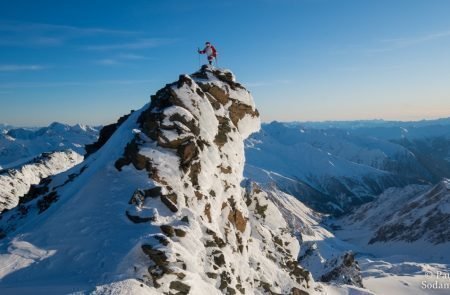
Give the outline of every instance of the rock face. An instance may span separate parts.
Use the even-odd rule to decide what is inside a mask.
[[[178,294],[199,294],[208,290],[207,294],[252,294],[259,293],[289,294],[293,289],[306,290],[313,284],[309,273],[301,268],[295,260],[300,246],[288,229],[280,213],[262,192],[249,191],[245,194],[240,185],[242,178],[244,159],[244,139],[259,128],[259,117],[252,98],[248,91],[235,81],[234,76],[229,71],[221,71],[203,67],[200,71],[190,75],[181,75],[176,83],[169,84],[152,96],[150,107],[139,116],[140,130],[116,163],[117,169],[122,169],[131,163],[138,169],[147,171],[152,183],[160,192],[160,196],[143,198],[142,205],[134,205],[128,210],[145,215],[146,208],[162,208],[155,212],[155,224],[161,223],[161,233],[153,237],[158,243],[150,241],[142,246],[149,260],[141,280],[161,292],[179,292]],[[269,206],[270,217],[265,216],[260,208]]]
[[[352,285],[359,287],[363,287],[362,278],[360,271],[360,268],[352,252],[348,252],[341,256],[328,261],[324,266],[328,268],[328,272],[321,276],[320,280],[324,282],[331,282],[339,284]]]
[[[105,126],[100,130],[98,139],[96,142],[85,145],[85,149],[86,153],[84,156],[86,158],[97,151],[98,150],[107,142],[122,123],[126,121],[126,119],[131,115],[129,114],[121,117],[116,123],[110,124]]]
[[[49,176],[63,172],[83,161],[83,157],[72,150],[61,152],[45,153],[19,168],[0,171],[0,214],[3,210],[13,208],[19,204],[19,200],[29,192],[31,186],[38,184],[43,179]]]
[[[260,128],[259,115],[251,95],[229,71],[205,67],[190,75],[181,75],[177,81],[167,85],[151,97],[151,102],[140,110],[133,112],[126,120],[102,137],[108,139],[94,148],[92,153],[83,164],[57,176],[32,196],[23,211],[12,210],[0,216],[0,234],[7,237],[5,244],[0,244],[0,265],[7,276],[0,281],[0,285],[21,286],[25,277],[35,282],[45,281],[47,285],[58,284],[58,277],[67,278],[67,286],[85,286],[88,281],[97,294],[111,293],[154,294],[302,294],[322,292],[309,273],[298,265],[299,242],[291,233],[281,213],[264,192],[255,188],[242,189],[244,158],[244,139]],[[57,254],[37,263],[29,261],[20,265],[21,271],[11,267],[9,261],[23,259],[13,249],[25,243],[41,246],[50,245]],[[63,293],[71,293],[73,289],[67,290],[57,289]]]

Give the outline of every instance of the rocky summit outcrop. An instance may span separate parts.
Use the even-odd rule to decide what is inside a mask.
[[[244,139],[259,128],[259,116],[250,93],[236,81],[230,71],[212,69],[205,66],[193,75],[181,75],[177,81],[164,87],[151,97],[151,105],[138,117],[139,128],[134,139],[126,146],[123,156],[116,161],[115,165],[118,171],[131,164],[137,169],[147,171],[151,184],[138,190],[132,195],[126,215],[134,223],[150,222],[153,226],[159,226],[159,231],[142,243],[140,252],[146,255],[148,261],[137,270],[137,278],[164,294],[305,294],[314,284],[308,271],[301,268],[295,259],[300,246],[290,232],[278,209],[269,201],[263,192],[256,190],[245,192],[241,186],[244,161]]]

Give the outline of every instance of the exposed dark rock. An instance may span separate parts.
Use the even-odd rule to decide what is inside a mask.
[[[228,137],[227,135],[230,131],[231,133],[231,127],[229,124],[229,119],[224,117],[217,116],[218,122],[219,120],[218,132],[216,135],[215,139],[215,143],[220,147],[221,147],[228,141]]]
[[[232,122],[236,128],[238,126],[238,122],[248,114],[249,115],[253,117],[257,117],[260,115],[259,114],[258,110],[253,110],[251,106],[242,103],[238,101],[234,100],[232,104],[229,109],[230,113],[230,118]]]
[[[151,167],[150,163],[146,157],[140,154],[139,155],[139,150],[137,141],[137,137],[129,143],[127,145],[124,152],[124,155],[115,162],[115,166],[117,170],[121,171],[122,167],[128,165],[132,163],[135,167],[136,169],[141,170],[145,169],[150,172],[151,168]]]
[[[224,90],[217,86],[212,84],[206,84],[200,83],[199,85],[204,92],[208,93],[213,96],[216,101],[223,105],[225,105],[229,100],[229,96]]]
[[[186,75],[181,75],[180,74],[179,79],[177,82],[177,88],[180,88],[185,84],[189,85],[187,86],[192,86],[193,81],[192,81],[190,77]]]
[[[129,204],[139,206],[137,207],[141,207],[144,202],[145,198],[145,196],[144,192],[140,190],[136,190],[133,194],[129,202]]]
[[[130,113],[119,118],[119,120],[115,123],[108,125],[104,126],[100,131],[98,140],[95,143],[89,144],[85,146],[86,154],[84,155],[85,159],[87,158],[101,148],[111,137],[115,132],[122,124],[124,122],[125,122],[134,111],[132,110]]]
[[[192,161],[198,154],[198,150],[196,145],[194,141],[190,141],[187,143],[183,144],[178,147],[177,152],[180,158],[180,166],[185,170],[187,169]]]
[[[216,251],[212,253],[215,255],[213,258],[215,264],[220,267],[221,265],[222,267],[225,263],[225,258],[222,252],[220,251]]]
[[[141,223],[152,222],[150,221],[155,221],[155,217],[142,217],[130,214],[127,210],[126,212],[126,215],[130,221],[137,224]]]
[[[194,120],[187,121],[184,117],[177,113],[173,114],[169,117],[170,122],[171,121],[174,122],[179,122],[186,126],[195,136],[198,136],[200,131],[200,129],[198,126],[196,121]]]
[[[48,186],[52,179],[51,177],[47,177],[47,178],[42,179],[39,184],[35,185],[31,185],[29,190],[23,197],[19,198],[19,204],[23,204],[28,202],[44,194],[48,193],[49,189],[49,187]]]
[[[237,209],[233,209],[235,210],[230,210],[229,217],[228,215],[228,219],[240,232],[244,232],[246,228],[247,222],[247,218],[244,217],[242,213]]]
[[[219,167],[221,171],[221,173],[227,174],[231,174],[232,173],[232,169],[231,166],[223,167],[224,166],[219,166]]]
[[[163,195],[162,197],[161,195],[161,200],[169,209],[170,210],[173,212],[178,212],[178,208],[174,203],[174,202],[169,199],[168,196]]]
[[[257,199],[256,200],[255,209],[257,213],[258,214],[263,218],[267,217],[265,215],[265,211],[267,210],[268,206],[269,205],[260,205]]]
[[[175,204],[179,203],[178,202],[178,198],[176,193],[171,193],[165,196],[169,199],[169,200]]]
[[[187,142],[193,138],[193,136],[191,136],[179,137],[173,140],[171,140],[167,139],[164,135],[164,133],[161,133],[158,138],[158,144],[162,147],[174,149],[176,149],[186,142]]]
[[[200,174],[201,170],[201,166],[200,162],[194,162],[190,167],[189,176],[191,180],[192,185],[195,187],[197,187],[199,183],[198,182],[198,175]]]
[[[295,287],[294,286],[291,290],[291,291],[290,295],[308,295],[309,293],[303,290],[299,289]]]
[[[210,278],[215,279],[219,276],[218,275],[217,273],[210,272],[206,272],[206,275]]]
[[[212,222],[211,215],[211,205],[212,204],[209,203],[205,204],[204,212],[207,217],[209,222],[211,223]]]
[[[205,247],[215,247],[218,245],[215,243],[216,242],[212,240],[208,240],[204,243]]]
[[[165,246],[167,246],[170,242],[165,235],[159,234],[152,236],[162,244]]]
[[[153,248],[151,245],[142,245],[141,247],[144,253],[158,266],[165,266],[168,264],[167,259],[167,257],[164,252]]]
[[[177,294],[189,294],[190,288],[192,288],[188,285],[180,281],[172,281],[170,284],[170,289],[175,290],[180,292]]]
[[[164,233],[169,237],[173,237],[175,233],[174,228],[172,226],[168,225],[161,225],[160,227],[163,233]]]
[[[320,281],[327,282],[334,282],[339,284],[343,284],[354,285],[359,287],[363,287],[362,278],[359,266],[357,262],[354,258],[354,254],[351,252],[347,252],[341,257],[332,260],[326,263],[335,267],[330,271],[320,277]]]
[[[186,236],[186,232],[184,230],[177,228],[175,228],[174,231],[175,231],[175,235],[178,237],[184,237]]]
[[[221,282],[220,280],[220,282],[219,289],[223,290],[228,287],[229,284],[231,284],[231,277],[229,273],[225,271],[223,271],[220,275]]]
[[[153,198],[160,197],[161,195],[161,187],[156,187],[152,188],[144,190],[144,195],[145,197],[149,197]]]
[[[53,203],[57,201],[58,200],[58,196],[56,192],[52,192],[46,195],[41,199],[37,202],[37,206],[39,210],[39,213],[41,213],[48,209],[51,205]]]

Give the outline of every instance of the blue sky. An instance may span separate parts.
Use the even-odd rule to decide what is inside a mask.
[[[103,124],[114,121],[121,115],[144,105],[152,94],[165,84],[176,79],[180,73],[190,73],[196,71],[199,61],[195,50],[209,39],[219,50],[219,66],[231,69],[253,94],[264,121],[314,120],[387,119],[410,120],[450,116],[450,1],[444,0],[275,0],[243,1],[194,1],[166,0],[102,1],[16,0],[0,2],[0,121],[20,126],[45,125],[54,121],[71,123]]]

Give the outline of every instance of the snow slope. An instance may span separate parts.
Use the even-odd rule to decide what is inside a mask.
[[[0,244],[1,294],[27,294],[31,292],[60,293],[76,292],[98,294],[160,294],[165,293],[188,294],[287,294],[322,293],[321,287],[315,283],[309,272],[300,267],[296,261],[299,245],[279,211],[264,191],[244,190],[241,185],[244,162],[244,139],[259,128],[259,118],[251,95],[235,79],[232,72],[204,67],[192,75],[181,75],[178,81],[167,85],[154,95],[150,104],[133,113],[121,124],[104,145],[84,162],[65,173],[57,174],[45,187],[45,193],[37,194],[20,208],[3,213],[0,223],[4,237]]]
[[[98,130],[88,126],[78,124],[73,126],[57,123],[53,123],[47,127],[39,128],[15,128],[9,127],[0,133],[0,169],[12,168],[20,166],[43,153],[66,150],[70,149],[82,155],[85,154],[84,145],[91,143],[97,139],[98,135]]]

